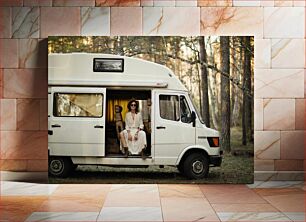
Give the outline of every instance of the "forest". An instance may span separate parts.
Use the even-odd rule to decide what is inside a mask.
[[[49,53],[61,53],[82,52],[114,54],[140,58],[167,66],[174,71],[174,72],[187,88],[197,107],[201,114],[206,126],[219,130],[221,133],[221,146],[224,151],[231,152],[239,141],[231,142],[231,130],[239,137],[241,146],[253,143],[253,98],[254,60],[254,41],[253,37],[244,37],[226,36],[222,37],[212,36],[205,37],[201,36],[194,37],[168,36],[163,37],[157,36],[150,37],[138,36],[139,37],[129,36],[101,37],[83,37],[49,37],[48,42],[48,49]]]

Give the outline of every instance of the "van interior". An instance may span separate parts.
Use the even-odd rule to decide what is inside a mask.
[[[133,99],[137,100],[139,104],[139,112],[141,112],[144,124],[144,130],[146,134],[147,143],[147,147],[145,151],[146,156],[151,156],[151,134],[150,130],[151,124],[151,111],[149,99],[151,99],[151,91],[147,90],[115,90],[109,89],[106,93],[107,97],[106,104],[106,130],[105,134],[106,142],[106,156],[111,157],[122,157],[124,156],[120,149],[120,141],[118,133],[124,129],[125,129],[125,116],[128,111],[127,105],[130,100]],[[123,124],[120,123],[121,120]]]

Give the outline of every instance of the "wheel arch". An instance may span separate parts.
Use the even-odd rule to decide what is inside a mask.
[[[176,162],[176,165],[178,165],[182,163],[186,158],[186,157],[192,153],[200,153],[204,154],[208,159],[209,157],[208,151],[205,147],[199,146],[188,146],[190,147],[186,147],[181,153],[178,158]]]

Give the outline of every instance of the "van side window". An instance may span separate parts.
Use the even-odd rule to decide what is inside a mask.
[[[187,101],[185,97],[186,96],[180,96],[180,109],[181,117],[181,121],[185,123],[190,123],[191,121],[191,112]]]
[[[178,121],[179,121],[180,118],[179,113],[179,97],[176,95],[159,95],[159,100],[160,114],[161,118],[169,120]]]
[[[54,116],[59,117],[102,117],[103,113],[102,106],[103,100],[103,96],[102,94],[94,93],[54,93],[54,113],[53,111]]]

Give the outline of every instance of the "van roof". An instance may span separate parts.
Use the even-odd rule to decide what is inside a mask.
[[[96,86],[115,87],[134,87],[157,88],[165,88],[175,90],[179,90],[188,91],[182,83],[174,74],[170,69],[165,66],[159,64],[136,58],[109,54],[87,53],[69,53],[63,54],[53,53],[48,55],[48,82],[49,86],[55,85]],[[124,65],[122,72],[94,71],[94,59],[102,60],[106,59],[123,59]]]

